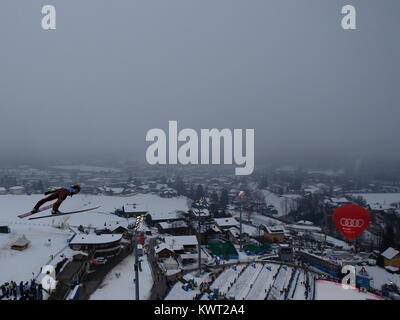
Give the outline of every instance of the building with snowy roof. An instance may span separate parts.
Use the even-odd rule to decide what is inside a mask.
[[[9,193],[13,195],[24,195],[25,193],[25,188],[22,186],[17,186],[9,188]]]
[[[383,258],[383,260],[385,268],[388,267],[400,268],[400,256],[399,251],[391,247],[390,247],[385,250],[385,251],[381,253],[381,255]]]
[[[177,220],[179,221],[169,222],[161,222],[157,224],[157,227],[160,233],[165,233],[176,236],[181,235],[189,235],[191,232],[191,228],[185,221]]]
[[[12,244],[11,249],[20,251],[24,250],[29,247],[30,241],[25,237],[27,236],[23,235],[20,237]]]
[[[239,222],[234,218],[230,217],[226,218],[215,218],[213,219],[215,224],[219,229],[224,230],[228,229],[232,227],[237,227],[239,226]]]
[[[103,234],[99,235],[95,234],[78,234],[70,241],[69,246],[72,250],[94,253],[94,257],[108,257],[116,255],[120,252],[121,248],[120,241],[121,243],[122,235],[120,234]]]
[[[160,259],[163,259],[173,255],[177,255],[187,253],[192,253],[196,251],[198,246],[198,241],[196,236],[169,236],[164,238],[164,241],[155,248],[155,252]]]
[[[265,226],[267,225],[263,226],[264,232],[264,234],[263,234],[266,239],[271,242],[284,242],[285,240],[285,229],[283,225],[273,226]]]
[[[306,232],[304,233],[311,232],[321,232],[322,230],[320,227],[307,225],[291,224],[292,225],[287,225],[285,226],[288,230],[296,232]]]

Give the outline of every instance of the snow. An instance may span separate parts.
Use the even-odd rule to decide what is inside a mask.
[[[229,287],[231,282],[233,282],[238,276],[240,272],[244,267],[243,265],[237,265],[236,270],[233,269],[233,267],[229,267],[218,276],[215,280],[210,287],[211,290],[215,289],[219,289],[220,294],[221,293],[227,293]]]
[[[79,234],[74,237],[74,239],[69,243],[72,244],[100,244],[112,242],[121,240],[123,235],[119,234],[116,235],[112,234],[104,234],[100,235],[92,234],[84,235],[86,234]]]
[[[196,246],[198,245],[198,241],[196,236],[166,236],[168,237],[164,237],[165,241],[164,247],[169,249],[173,251],[179,250],[183,250],[185,245],[186,246]],[[161,244],[160,247],[162,246]]]
[[[269,217],[253,213],[255,214],[251,214],[251,219],[253,223],[253,224],[258,225],[262,225],[260,224],[267,225],[280,225],[284,224],[282,221]],[[236,214],[236,216],[239,216],[239,214]]]
[[[384,299],[368,292],[364,293],[359,291],[358,289],[349,287],[350,288],[346,289],[341,284],[333,282],[322,280],[316,280],[316,290],[315,288],[316,295],[316,300],[382,300]]]
[[[297,270],[296,277],[294,281],[296,281],[294,289],[292,292],[292,294],[294,290],[293,300],[303,300],[305,299],[305,295],[306,289],[304,285],[302,283],[306,280],[306,276],[304,271],[302,270]],[[289,298],[293,297],[290,295],[289,294]]]
[[[386,249],[381,255],[385,258],[389,260],[393,259],[393,258],[399,254],[399,251],[394,249],[395,248],[390,247]]]
[[[214,218],[214,220],[217,226],[220,227],[224,227],[239,226],[239,222],[236,219],[232,218]]]
[[[264,300],[267,294],[268,290],[270,286],[273,282],[273,276],[276,272],[279,266],[280,265],[272,264],[267,264],[263,266],[254,282],[253,286],[250,290],[246,298],[248,300]],[[271,271],[267,269],[267,267],[271,268]]]
[[[376,209],[387,209],[393,206],[391,205],[393,204],[400,203],[400,193],[355,193],[351,195],[356,197],[359,196],[363,197],[366,200],[367,204],[371,206],[371,208]]]
[[[110,272],[105,278],[99,288],[91,295],[90,300],[135,300],[135,285],[134,281],[135,277],[134,272],[134,254],[127,257]],[[146,256],[139,257],[142,261],[142,272],[139,272],[139,292],[140,300],[144,300],[149,299],[151,290],[153,283],[152,273]],[[117,274],[121,274],[118,278]]]
[[[252,265],[248,266],[232,286],[227,293],[227,297],[235,297],[235,300],[241,300],[245,299],[250,289],[250,285],[252,285],[257,277],[262,268],[262,264],[256,264],[255,263],[256,267],[255,269]]]
[[[400,274],[393,274],[382,268],[378,266],[364,266],[364,267],[367,272],[373,279],[372,286],[376,289],[381,290],[383,285],[388,283],[391,282],[395,283],[396,285],[400,287]],[[356,270],[359,271],[362,267],[356,267]]]
[[[298,209],[297,208],[297,198],[301,197],[298,195],[284,195],[280,196],[276,194],[269,191],[263,190],[261,190],[264,196],[267,206],[272,204],[277,211],[278,212],[278,216],[282,216],[286,215],[290,213],[290,211]]]
[[[80,225],[103,228],[105,224],[128,222],[129,219],[121,218],[109,213],[125,205],[137,203],[136,210],[141,211],[157,212],[160,216],[165,215],[174,210],[187,208],[186,198],[161,198],[155,195],[141,194],[124,198],[113,196],[78,195],[68,199],[61,206],[60,211],[69,211],[82,209],[100,205],[99,209],[90,212],[74,214],[70,216],[54,217],[38,220],[19,219],[17,215],[31,210],[35,203],[43,197],[39,195],[0,195],[0,225],[8,225],[12,232],[8,234],[0,234],[0,284],[12,280],[17,282],[30,280],[33,276],[37,276],[44,265],[53,264],[60,260],[59,255],[70,251],[67,241],[73,234],[67,229],[57,229],[53,226],[65,221],[72,227],[76,227]],[[133,259],[129,257],[115,267],[105,279],[103,288],[95,292],[92,299],[127,299],[134,298],[133,281]],[[147,262],[143,262],[141,275],[141,299],[146,299],[153,283],[151,272]],[[11,250],[11,245],[22,235],[26,236],[30,243],[27,249],[22,251]],[[121,276],[118,280],[114,274],[121,271]],[[38,216],[48,214],[44,212],[36,214]],[[132,218],[131,223],[136,219]],[[48,240],[51,239],[50,246]]]

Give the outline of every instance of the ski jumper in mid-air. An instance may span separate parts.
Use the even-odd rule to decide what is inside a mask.
[[[45,195],[49,195],[48,197],[44,198],[37,203],[31,212],[32,213],[36,213],[38,212],[40,207],[45,203],[49,201],[55,200],[57,199],[52,208],[52,214],[58,214],[60,213],[58,209],[62,203],[68,196],[72,196],[79,193],[80,191],[80,187],[77,183],[68,187],[52,190],[46,192]]]

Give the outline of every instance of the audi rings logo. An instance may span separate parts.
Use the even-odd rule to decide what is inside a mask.
[[[340,221],[340,225],[344,227],[357,227],[359,228],[363,226],[364,224],[364,220],[362,219],[355,219],[345,218],[341,218]]]

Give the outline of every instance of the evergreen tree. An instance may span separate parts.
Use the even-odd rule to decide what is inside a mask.
[[[211,201],[214,203],[218,203],[219,199],[218,200],[218,195],[216,191],[212,191],[214,192],[211,194]]]
[[[204,197],[204,193],[203,186],[199,184],[197,187],[195,195],[195,199],[196,201],[199,200]]]
[[[268,178],[266,175],[262,177],[259,185],[259,189],[264,189],[268,187]]]
[[[182,179],[180,176],[177,176],[175,182],[174,186],[176,191],[177,191],[178,195],[186,195],[186,188]]]
[[[221,208],[226,208],[229,204],[229,195],[227,190],[225,189],[223,189],[221,193],[220,202]]]
[[[382,246],[382,250],[386,250],[389,247],[394,247],[395,245],[395,235],[393,226],[389,224],[390,225],[387,225],[384,232]]]

